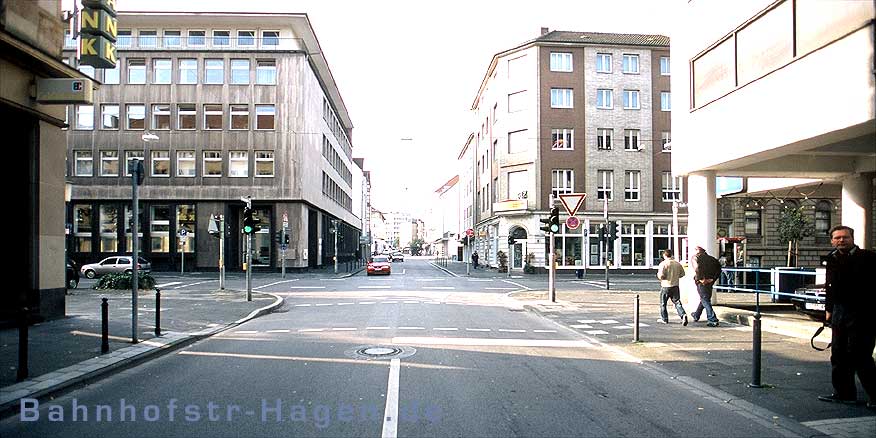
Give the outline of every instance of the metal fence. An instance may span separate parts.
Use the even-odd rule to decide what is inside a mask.
[[[824,273],[822,269],[784,267],[762,268],[737,268],[725,267],[714,289],[725,293],[722,297],[725,302],[731,302],[739,300],[748,302],[753,296],[755,304],[759,310],[761,295],[770,295],[770,302],[789,302],[793,300],[813,302],[824,305],[824,296],[811,294],[803,295],[795,293],[798,288],[807,287],[813,287],[824,284]]]

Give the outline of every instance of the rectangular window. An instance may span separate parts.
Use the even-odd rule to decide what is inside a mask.
[[[552,129],[551,135],[552,139],[552,149],[557,150],[570,150],[574,149],[573,139],[574,129]]]
[[[100,151],[101,162],[100,163],[100,176],[109,177],[115,177],[119,176],[119,160],[118,151]]]
[[[80,130],[90,130],[94,128],[94,109],[93,105],[76,105],[76,122],[75,129]]]
[[[274,129],[275,119],[275,106],[271,104],[272,105],[256,105],[256,130],[270,130]]]
[[[508,153],[513,154],[527,151],[529,143],[527,138],[528,132],[527,130],[519,130],[521,131],[508,132]]]
[[[75,168],[74,175],[77,176],[88,177],[93,176],[93,155],[91,151],[74,151],[75,161]]]
[[[613,171],[609,170],[598,170],[597,179],[597,199],[601,200],[606,199],[610,201],[613,199]]]
[[[279,46],[279,39],[280,31],[262,31],[262,46]]]
[[[118,249],[118,229],[119,213],[116,205],[101,205],[99,210],[100,220],[100,252],[115,253]]]
[[[255,151],[255,177],[274,177],[274,152],[266,151]]]
[[[670,57],[660,57],[660,74],[663,75],[670,75]]]
[[[248,177],[248,152],[244,151],[231,151],[229,154],[229,177]]]
[[[597,144],[598,150],[612,150],[612,143],[613,129],[607,128],[597,128]]]
[[[101,129],[119,129],[119,104],[101,104]]]
[[[222,157],[220,151],[204,151],[203,156],[203,173],[205,177],[222,177]]]
[[[187,34],[187,45],[190,47],[202,47],[206,45],[206,32],[202,30],[189,30]]]
[[[255,31],[251,30],[239,30],[237,33],[237,47],[251,47],[255,45]]]
[[[510,172],[507,174],[508,182],[508,188],[507,199],[528,199],[528,186],[529,188],[528,171],[523,171]]]
[[[204,104],[204,121],[203,130],[222,130],[223,110],[223,104]]]
[[[597,108],[604,109],[609,109],[613,108],[613,93],[611,89],[597,89]]]
[[[151,151],[151,176],[156,177],[170,177],[170,160],[168,151]]]
[[[249,129],[249,106],[245,104],[232,104],[230,107],[230,130],[245,130]]]
[[[256,70],[256,83],[260,85],[276,85],[276,62],[273,60],[258,60]]]
[[[115,85],[120,83],[120,69],[121,71],[120,63],[117,62],[114,68],[108,69],[104,69],[104,78],[103,85]]]
[[[624,149],[630,151],[636,151],[640,150],[640,145],[639,140],[640,134],[640,130],[636,129],[624,129]]]
[[[153,84],[171,84],[172,80],[172,64],[170,59],[153,59]]]
[[[139,34],[138,43],[140,48],[153,48],[158,46],[157,35],[157,30],[139,30],[138,33]]]
[[[128,48],[133,46],[132,30],[128,29],[119,29],[117,32],[117,37],[116,44],[118,48]]]
[[[179,71],[178,84],[197,84],[198,71],[198,64],[197,59],[178,59],[178,66]]]
[[[625,171],[625,201],[636,201],[640,200],[640,187],[641,171]]]
[[[572,63],[572,53],[558,53],[552,52],[550,55],[550,70],[560,72],[573,72]]]
[[[673,177],[671,172],[662,172],[662,199],[664,202],[681,201],[682,183],[682,177]]]
[[[551,88],[551,108],[573,108],[573,89],[561,89]]]
[[[196,124],[197,112],[195,104],[177,104],[178,122],[177,130],[196,130]]]
[[[150,240],[151,252],[156,253],[166,253],[170,251],[170,230],[171,210],[169,206],[163,205],[159,205],[150,207]]]
[[[526,90],[519,92],[508,94],[508,112],[511,113],[521,111],[526,108]]]
[[[126,129],[131,130],[141,130],[145,129],[145,104],[126,104]]]
[[[612,55],[605,53],[596,53],[596,71],[600,73],[612,73]]]
[[[670,92],[661,92],[661,111],[671,111],[671,96]]]
[[[196,176],[195,155],[195,151],[177,151],[177,177],[192,177]]]
[[[164,47],[181,47],[181,30],[163,30],[163,43]]]
[[[761,210],[746,210],[744,215],[745,219],[745,232],[746,236],[759,237],[761,234]]]
[[[205,71],[204,84],[224,84],[224,60],[220,59],[205,59]]]
[[[566,194],[573,193],[574,181],[573,170],[569,169],[556,169],[552,171],[552,192],[556,200],[560,194]]]
[[[624,109],[640,109],[639,98],[639,90],[624,90],[623,95],[623,101]]]
[[[623,54],[623,73],[638,74],[639,72],[639,56],[632,54]]]
[[[146,84],[146,68],[145,59],[128,59],[127,66],[127,84]]]
[[[662,151],[665,152],[671,152],[671,132],[669,131],[662,131],[661,134]]]
[[[231,62],[231,84],[250,84],[250,61],[245,59],[233,59]]]
[[[126,163],[124,171],[124,176],[129,177],[133,174],[131,170],[134,164],[134,160],[145,161],[144,151],[126,151],[125,154]]]
[[[212,43],[213,47],[228,47],[230,44],[230,31],[226,30],[214,30],[212,33]]]
[[[169,104],[152,104],[152,130],[169,130],[170,128],[171,113]]]

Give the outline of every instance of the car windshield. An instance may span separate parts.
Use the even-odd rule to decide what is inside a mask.
[[[387,256],[376,256],[372,258],[372,263],[385,263],[389,261]]]

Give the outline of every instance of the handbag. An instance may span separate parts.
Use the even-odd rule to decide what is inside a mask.
[[[826,327],[830,327],[829,323],[825,322],[822,326],[817,329],[810,340],[810,344],[812,348],[818,351],[824,351],[832,347],[832,343],[828,343],[826,347],[820,348],[815,345],[815,340],[823,331]]]

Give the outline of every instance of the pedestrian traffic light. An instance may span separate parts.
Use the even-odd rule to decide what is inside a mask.
[[[283,244],[284,244],[288,245],[290,241],[289,239],[289,235],[288,234],[284,234],[283,237]]]
[[[606,239],[606,229],[605,225],[601,225],[599,229],[599,240],[601,241],[605,241]]]
[[[559,207],[553,207],[550,212],[550,221],[549,225],[551,233],[557,233],[560,231],[559,218]]]
[[[607,241],[610,245],[618,236],[619,224],[614,221],[610,221],[607,225],[606,236]]]
[[[243,230],[244,234],[250,234],[254,233],[255,229],[255,222],[253,216],[253,212],[251,208],[245,207],[243,213],[244,218],[243,221]]]

